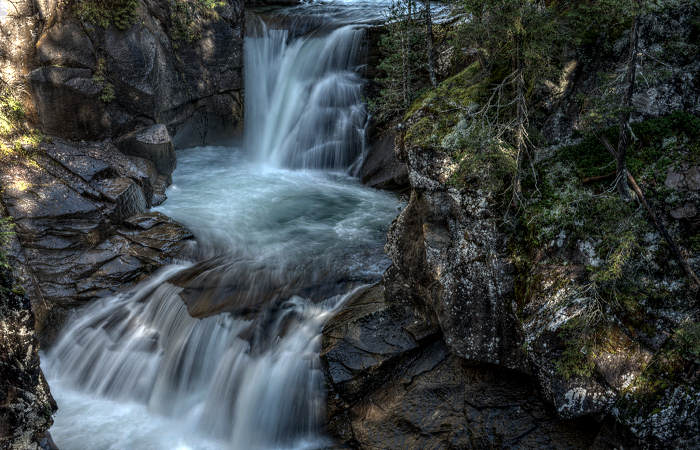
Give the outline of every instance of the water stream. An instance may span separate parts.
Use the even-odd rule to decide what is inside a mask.
[[[372,15],[383,2],[370,2],[376,9],[360,11],[347,2],[325,2],[331,27],[303,37],[264,26],[246,40],[246,131],[241,146],[195,148],[178,151],[178,166],[165,204],[158,209],[192,229],[199,244],[192,260],[163,268],[133,289],[92,303],[72,316],[52,349],[43,358],[43,366],[59,408],[51,433],[61,449],[206,449],[317,448],[327,444],[322,432],[325,397],[318,353],[322,326],[349,295],[379,279],[389,263],[382,251],[388,225],[398,212],[399,202],[392,194],[365,188],[352,175],[365,150],[366,109],[362,100],[361,53],[364,30],[347,18]],[[332,15],[346,7],[356,15],[343,15],[343,25]]]

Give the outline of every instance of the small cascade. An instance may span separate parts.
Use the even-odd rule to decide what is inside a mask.
[[[292,39],[288,30],[269,29],[263,24],[258,37],[247,38],[245,47],[246,93],[246,149],[254,154],[259,161],[279,167],[320,169],[346,169],[363,153],[367,120],[367,111],[362,96],[363,81],[357,72],[365,37],[365,29],[350,25],[335,29],[325,36],[314,36]]]
[[[79,318],[68,327],[48,356],[45,369],[50,379],[59,379],[76,389],[113,400],[145,403],[149,410],[162,416],[175,418],[191,431],[229,443],[229,448],[289,448],[319,439],[319,428],[323,413],[323,380],[318,357],[321,327],[339,305],[354,292],[331,298],[317,305],[296,296],[280,304],[271,320],[244,320],[225,315],[196,319],[190,316],[179,294],[183,289],[169,283],[170,279],[187,266],[170,266],[130,292],[94,303],[80,312]]]

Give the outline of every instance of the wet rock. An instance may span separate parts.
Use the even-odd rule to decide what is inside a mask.
[[[119,222],[131,216],[145,211],[147,204],[143,191],[137,183],[128,178],[122,177],[102,180],[99,183],[101,192],[112,202],[115,204],[112,217],[114,221]]]
[[[147,128],[135,131],[119,138],[116,143],[119,149],[125,154],[142,158],[151,161],[159,174],[166,177],[170,177],[176,166],[176,158],[174,148],[170,136],[166,127],[160,123]]]
[[[198,318],[206,317],[224,312],[228,312],[240,316],[253,318],[271,306],[296,296],[300,296],[315,301],[320,301],[332,296],[344,293],[363,282],[363,280],[355,280],[340,273],[319,272],[314,266],[306,265],[297,266],[281,265],[275,261],[264,261],[249,255],[239,254],[229,254],[206,259],[177,274],[170,282],[182,288],[181,296],[192,316]]]
[[[28,299],[15,285],[10,271],[6,268],[0,268],[0,447],[4,449],[39,449],[51,439],[48,430],[53,422],[52,415],[57,409],[39,364],[39,344],[34,331],[34,316]]]

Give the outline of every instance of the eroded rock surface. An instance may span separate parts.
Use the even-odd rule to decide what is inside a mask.
[[[517,338],[514,334],[514,318],[510,312],[513,299],[513,269],[507,255],[505,235],[498,229],[498,217],[491,208],[493,193],[486,191],[460,191],[445,185],[452,168],[447,156],[436,150],[399,147],[401,159],[407,161],[412,190],[409,203],[392,225],[385,250],[394,264],[387,277],[389,295],[413,300],[413,304],[427,315],[435,317],[445,337],[446,344],[458,355],[470,360],[518,367],[518,353],[513,351]]]
[[[244,21],[242,1],[232,0],[217,3],[216,8],[193,17],[183,17],[174,2],[145,0],[136,2],[133,10],[123,13],[135,15],[130,25],[121,30],[112,25],[106,29],[80,17],[74,2],[37,2],[26,0],[11,2],[3,0],[3,13],[0,24],[3,39],[0,45],[0,69],[4,82],[27,85],[37,121],[44,133],[69,139],[102,139],[128,133],[135,129],[160,123],[166,125],[172,133],[183,131],[194,141],[206,140],[207,130],[220,123],[236,130],[242,118],[242,54]],[[189,26],[187,35],[181,30]]]
[[[72,145],[61,140],[43,144],[35,154],[7,157],[0,166],[0,180],[5,188],[0,195],[2,203],[13,218],[21,248],[15,249],[15,260],[27,269],[22,281],[29,287],[36,309],[39,330],[43,338],[50,339],[65,312],[92,299],[112,293],[130,283],[140,279],[160,266],[185,255],[192,237],[190,232],[162,214],[146,212],[153,202],[160,178],[171,174],[160,174],[151,161],[123,154],[109,143]]]

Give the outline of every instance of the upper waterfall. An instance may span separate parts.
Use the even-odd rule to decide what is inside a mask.
[[[278,167],[321,169],[346,169],[363,154],[367,113],[362,96],[363,79],[356,73],[364,43],[364,29],[353,26],[344,26],[333,31],[327,36],[314,36],[292,39],[288,30],[269,29],[263,25],[260,36],[247,38],[245,46],[246,106],[245,144],[247,149],[261,162]]]

